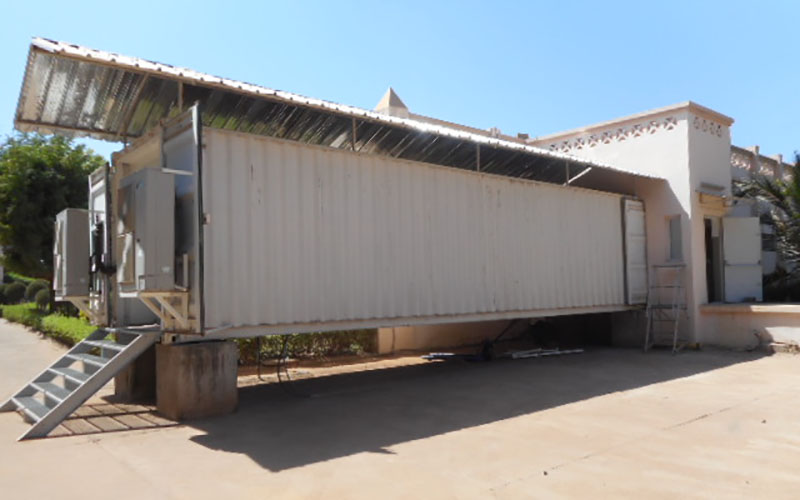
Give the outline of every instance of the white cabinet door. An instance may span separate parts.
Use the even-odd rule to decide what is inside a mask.
[[[643,202],[631,200],[624,200],[625,253],[627,304],[646,304],[648,291],[647,276],[646,243],[645,214]]]
[[[725,268],[724,275],[725,301],[729,302],[758,301],[763,300],[761,257],[761,231],[759,219],[755,217],[728,217],[723,219],[723,251]]]

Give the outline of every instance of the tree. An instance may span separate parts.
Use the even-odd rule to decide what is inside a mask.
[[[791,167],[790,175],[787,180],[755,173],[749,180],[743,181],[738,184],[738,194],[767,202],[771,208],[767,215],[775,230],[777,251],[785,270],[796,278],[800,278],[800,232],[800,154],[797,154],[795,163]]]
[[[86,208],[88,195],[88,174],[104,164],[104,159],[83,145],[76,145],[69,139],[58,136],[45,136],[37,134],[18,134],[7,138],[0,146],[0,245],[3,249],[2,264],[10,270],[25,275],[51,279],[52,273],[52,254],[55,215],[66,207]]]

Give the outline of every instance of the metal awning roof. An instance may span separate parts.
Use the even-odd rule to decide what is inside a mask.
[[[175,115],[188,104],[200,101],[204,126],[271,136],[308,143],[515,177],[558,183],[583,175],[590,169],[600,169],[627,176],[650,177],[616,168],[612,166],[537,147],[410,118],[402,118],[210,75],[186,69],[36,37],[32,42],[15,119],[16,129],[117,141],[124,141],[141,136],[165,118]]]

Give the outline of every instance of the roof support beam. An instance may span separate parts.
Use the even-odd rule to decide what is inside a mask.
[[[62,131],[68,134],[79,134],[105,140],[114,141],[119,140],[119,136],[108,132],[104,130],[89,128],[76,127],[54,124],[50,124],[21,119],[15,119],[15,127],[23,131],[44,131],[46,133],[58,130]]]
[[[146,75],[142,80],[133,97],[129,108],[124,117],[118,133],[119,136],[127,140],[129,126],[141,98],[142,92],[147,83],[149,82],[150,76]]]
[[[584,170],[575,176],[571,178],[568,182],[568,184],[570,184],[574,182],[583,176],[589,173],[593,168],[594,167],[586,167]]]
[[[351,145],[352,151],[356,152],[357,132],[357,122],[355,117],[352,117],[352,126]]]

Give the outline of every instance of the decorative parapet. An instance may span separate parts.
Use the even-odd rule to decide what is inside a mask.
[[[694,129],[703,131],[717,137],[722,137],[723,135],[724,126],[721,124],[709,119],[703,118],[699,116],[694,116],[692,123]]]
[[[612,128],[608,130],[591,133],[551,143],[545,146],[550,150],[568,153],[587,148],[593,148],[599,145],[624,142],[624,141],[675,129],[677,125],[677,119],[673,116],[666,116],[624,126]]]
[[[742,148],[735,146],[731,146],[731,166],[735,173],[746,174],[756,174],[765,175],[771,177],[778,177],[788,181],[791,177],[791,165],[785,162],[779,157],[775,158],[762,155],[758,153],[758,147],[748,148]]]
[[[727,139],[727,129],[733,123],[733,119],[690,101],[598,124],[584,128],[533,139],[530,142],[538,146],[565,153],[576,153],[581,150],[594,148],[601,145],[612,144],[676,130],[679,120],[688,120],[688,126],[722,140]]]

